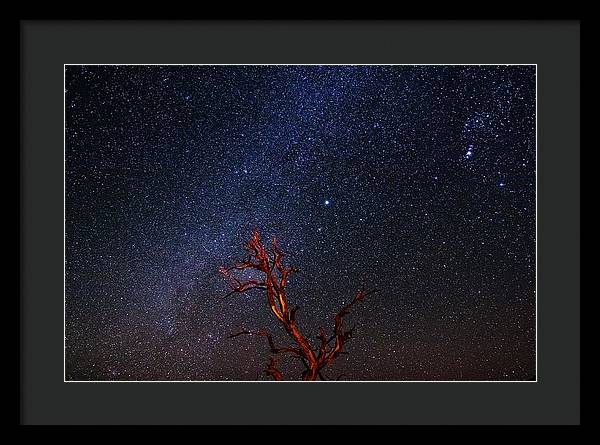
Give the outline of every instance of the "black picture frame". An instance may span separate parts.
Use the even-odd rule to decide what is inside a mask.
[[[20,420],[22,424],[474,424],[578,424],[580,420],[580,188],[579,184],[580,134],[580,23],[576,21],[549,22],[445,21],[223,21],[173,22],[151,21],[21,21],[20,26],[21,102],[21,279]],[[537,217],[538,381],[517,383],[341,383],[333,385],[264,385],[237,382],[147,383],[64,383],[63,354],[63,296],[64,284],[63,87],[64,63],[278,63],[537,64],[538,88],[538,200]],[[274,409],[285,390],[285,398],[295,401],[284,409]],[[339,405],[325,414],[314,407],[322,403]],[[364,407],[356,410],[342,409],[348,406]]]

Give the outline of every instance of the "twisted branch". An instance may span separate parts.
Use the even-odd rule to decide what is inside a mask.
[[[301,375],[303,380],[328,380],[321,371],[340,355],[346,353],[343,349],[344,345],[351,339],[354,328],[344,331],[343,326],[343,320],[353,306],[375,291],[366,292],[362,290],[357,293],[350,303],[343,307],[335,316],[334,329],[333,335],[328,338],[324,329],[320,328],[317,338],[320,342],[318,351],[314,350],[306,336],[301,333],[296,324],[296,314],[298,305],[289,310],[286,293],[286,288],[291,274],[299,272],[296,268],[283,266],[284,253],[278,246],[277,239],[273,236],[270,252],[265,248],[261,241],[259,233],[255,228],[249,241],[245,243],[244,247],[248,254],[248,260],[236,263],[232,266],[219,268],[219,272],[223,275],[231,287],[231,291],[224,298],[236,293],[240,294],[253,289],[265,290],[269,307],[288,335],[297,346],[275,347],[271,334],[264,330],[256,331],[250,331],[244,330],[228,337],[232,338],[242,335],[254,335],[266,338],[272,355],[265,373],[276,380],[282,380],[283,376],[276,366],[275,355],[282,353],[290,353],[294,356],[300,358],[305,368]],[[253,279],[242,281],[231,273],[247,269],[257,270],[265,277],[261,280]],[[335,340],[333,347],[329,344]]]

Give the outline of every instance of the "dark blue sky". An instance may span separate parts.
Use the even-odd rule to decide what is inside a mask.
[[[535,378],[535,66],[66,66],[66,370],[67,380],[246,380],[261,379],[269,354],[263,338],[226,337],[242,328],[269,329],[282,345],[287,340],[258,292],[222,301],[227,288],[216,269],[244,256],[242,245],[256,226],[266,238],[276,234],[290,261],[302,271],[287,285],[289,302],[300,305],[299,327],[313,338],[321,325],[331,330],[334,314],[363,285],[381,292],[352,311],[347,323],[356,325],[355,337],[331,371],[352,380],[521,380]],[[286,378],[297,379],[300,370],[294,362],[280,364]]]

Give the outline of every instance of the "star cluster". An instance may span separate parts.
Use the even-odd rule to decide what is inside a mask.
[[[241,328],[270,330],[279,344],[288,343],[258,291],[222,300],[228,289],[217,268],[244,257],[242,245],[256,226],[266,239],[276,234],[289,262],[301,270],[288,284],[289,303],[301,306],[297,316],[300,328],[314,340],[320,325],[331,331],[334,314],[363,286],[380,292],[354,308],[347,322],[357,328],[347,350],[328,373],[346,375],[348,380],[535,380],[535,215],[536,107],[534,66],[117,66],[67,66],[65,84],[66,154],[66,380],[263,380],[269,351],[263,338],[226,338]],[[286,378],[297,379],[300,370],[295,362],[281,363]]]

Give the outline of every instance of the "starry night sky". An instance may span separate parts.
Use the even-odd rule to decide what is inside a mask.
[[[263,373],[270,354],[264,337],[227,337],[243,328],[271,330],[279,346],[289,343],[259,290],[222,300],[228,289],[217,268],[245,258],[242,246],[256,226],[265,239],[276,234],[289,262],[301,270],[288,283],[288,303],[301,306],[297,316],[300,329],[316,342],[319,325],[331,332],[334,314],[363,286],[380,291],[354,308],[346,320],[348,326],[356,325],[355,335],[333,367],[324,372],[331,377],[343,373],[346,380],[527,380],[535,378],[535,66],[67,66],[65,84],[66,130],[66,380],[269,380]],[[279,365],[287,379],[298,379],[302,366],[283,357]]]

